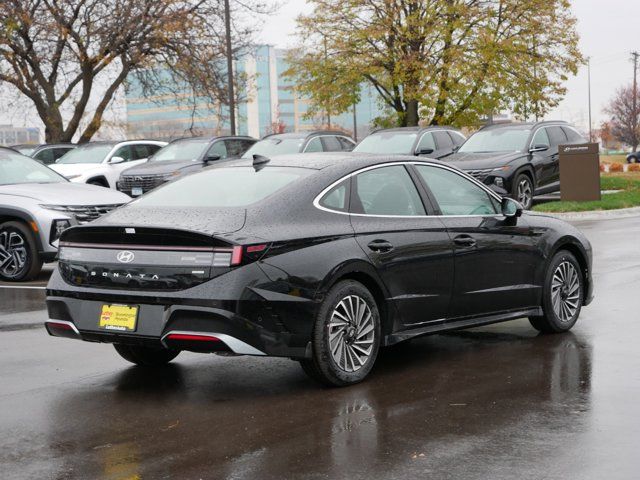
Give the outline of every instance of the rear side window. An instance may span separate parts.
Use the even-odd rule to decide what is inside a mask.
[[[416,187],[404,166],[398,165],[372,169],[359,174],[355,178],[355,187],[354,204],[351,208],[351,212],[372,215],[401,216],[426,215],[425,210]]]
[[[571,128],[566,127],[562,127],[562,129],[566,135],[569,142],[572,143],[586,143],[586,139],[584,138],[577,132]]]
[[[137,160],[147,158],[153,153],[150,150],[149,145],[140,144],[136,145],[131,146],[133,153],[131,160]]]
[[[247,145],[247,143],[245,140],[233,139],[229,139],[224,141],[226,148],[228,157],[240,157],[248,148],[251,144]]]
[[[344,151],[351,151],[355,147],[355,143],[345,137],[337,137],[338,140],[341,145],[341,150]]]
[[[325,194],[320,201],[320,205],[326,208],[339,211],[347,211],[348,204],[349,180],[345,180]]]
[[[442,149],[450,149],[454,146],[450,136],[446,132],[442,131],[435,131],[433,133],[435,137],[437,145],[439,150]]]
[[[342,149],[341,145],[340,144],[335,136],[325,136],[321,138],[324,146],[324,151],[341,151]]]
[[[564,132],[561,128],[556,126],[552,126],[547,128],[548,133],[551,147],[557,148],[559,145],[567,143],[567,138]]]
[[[207,169],[196,175],[189,175],[167,184],[161,188],[152,191],[135,201],[135,205],[154,207],[243,207],[262,200],[286,187],[294,182],[311,174],[314,170],[301,168],[281,167],[271,167],[267,167],[257,171],[252,167],[232,167]]]
[[[461,134],[457,132],[453,131],[447,131],[450,136],[452,140],[454,145],[458,147],[462,145],[465,142],[466,138]]]

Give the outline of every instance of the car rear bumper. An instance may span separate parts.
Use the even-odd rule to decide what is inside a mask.
[[[252,287],[241,286],[231,278],[221,277],[182,292],[123,292],[76,287],[66,283],[56,270],[47,289],[47,306],[49,318],[45,325],[50,335],[95,342],[117,343],[202,352],[222,352],[247,355],[263,355],[306,359],[310,353],[309,344],[317,302]],[[100,328],[99,321],[103,305],[126,305],[138,307],[135,330],[123,332]],[[257,268],[250,267],[255,275]]]

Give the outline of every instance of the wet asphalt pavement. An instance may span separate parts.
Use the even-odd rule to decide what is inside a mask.
[[[291,479],[389,479],[402,478],[465,479],[640,479],[640,218],[577,223],[594,244],[595,301],[584,310],[573,332],[563,335],[539,336],[525,320],[420,339],[384,351],[368,382],[345,389],[321,389],[304,375],[297,363],[286,359],[234,358],[182,353],[169,368],[153,371],[129,366],[110,346],[49,337],[44,330],[43,290],[0,288],[0,478],[5,479]]]

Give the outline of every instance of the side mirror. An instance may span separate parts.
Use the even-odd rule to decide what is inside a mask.
[[[206,164],[207,164],[210,162],[216,161],[221,159],[221,156],[217,154],[212,154],[205,157],[203,162]]]
[[[529,149],[529,153],[532,153],[545,151],[549,149],[550,148],[549,145],[543,144],[536,144]]]
[[[515,200],[508,197],[503,197],[501,204],[501,210],[503,215],[508,218],[516,218],[522,216],[523,208],[521,204]]]
[[[125,162],[125,159],[122,157],[115,156],[111,158],[109,162],[111,164],[119,164]]]
[[[416,155],[425,155],[432,154],[434,151],[434,149],[430,148],[421,148],[423,149],[419,149],[416,151]]]

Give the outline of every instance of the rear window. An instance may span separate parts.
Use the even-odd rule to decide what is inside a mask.
[[[257,171],[252,167],[227,167],[209,169],[196,174],[186,176],[149,193],[134,202],[136,205],[151,207],[243,207],[264,199],[299,179],[311,174],[313,170],[301,168],[283,167],[267,167]]]

